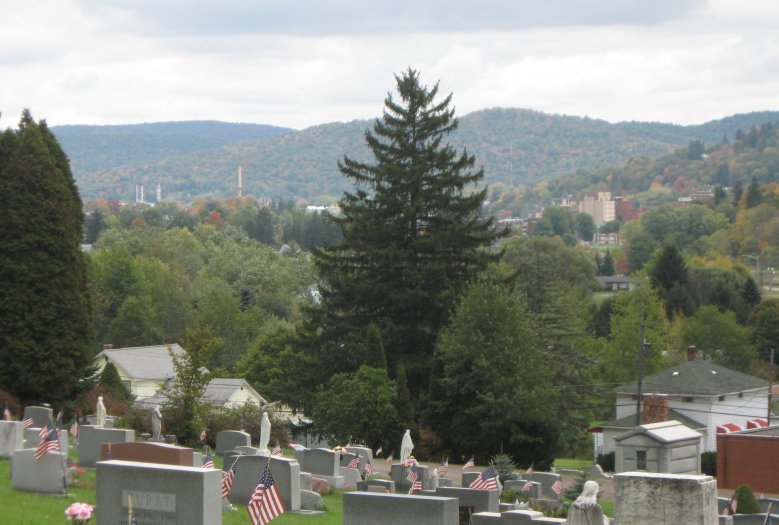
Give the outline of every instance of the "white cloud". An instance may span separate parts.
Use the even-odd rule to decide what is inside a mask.
[[[218,3],[222,13],[207,17],[217,4],[201,2],[132,0],[41,0],[0,3],[0,101],[4,127],[14,124],[24,106],[53,125],[69,123],[105,123],[205,119],[268,123],[299,128],[324,122],[380,116],[384,95],[394,87],[393,75],[410,66],[419,69],[428,85],[440,79],[442,92],[453,92],[458,114],[489,107],[526,107],[548,112],[583,115],[610,120],[650,120],[697,123],[739,112],[779,108],[779,40],[774,29],[779,18],[779,4],[768,0],[746,3],[733,0],[645,2],[600,1],[586,3],[565,1],[485,2],[479,9],[453,1],[442,11],[443,0],[425,3],[401,1],[391,11],[366,3],[310,1],[281,9],[280,0]],[[267,17],[250,29],[259,13],[275,12],[276,19]],[[244,18],[233,32],[229,21]]]

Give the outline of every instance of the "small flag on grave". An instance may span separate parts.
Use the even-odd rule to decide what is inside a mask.
[[[285,509],[279,493],[278,487],[273,478],[269,468],[266,466],[263,471],[258,484],[247,506],[247,510],[253,525],[264,525],[285,512]]]
[[[497,482],[496,473],[493,466],[491,465],[486,469],[470,484],[469,488],[488,490],[497,490]]]
[[[360,461],[359,457],[357,457],[353,459],[347,464],[348,469],[349,468],[353,468],[358,469],[359,467]]]
[[[50,451],[60,451],[59,434],[59,430],[52,428],[44,439],[42,439],[36,448],[33,455],[34,459],[38,460],[45,456]]]
[[[464,464],[463,469],[465,469],[475,467],[475,463],[474,462],[475,456],[473,456]]]
[[[233,484],[235,474],[237,470],[237,458],[229,470],[223,473],[221,492],[222,499],[226,498],[229,494]]]
[[[213,456],[209,450],[206,455],[202,460],[202,467],[206,469],[215,469],[214,465]]]

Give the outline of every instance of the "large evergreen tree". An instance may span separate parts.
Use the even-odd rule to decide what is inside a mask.
[[[59,401],[73,396],[81,380],[88,372],[92,354],[91,314],[87,292],[85,263],[80,248],[83,220],[82,205],[65,155],[44,123],[36,123],[25,110],[17,132],[5,131],[3,153],[0,157],[0,251],[0,384],[24,402]]]
[[[438,85],[429,88],[421,84],[418,72],[409,69],[396,78],[398,97],[388,94],[383,115],[364,136],[373,157],[373,162],[363,162],[346,157],[339,164],[340,172],[355,183],[354,191],[345,193],[340,201],[341,215],[333,218],[343,233],[341,244],[313,253],[323,281],[320,306],[310,316],[310,327],[318,332],[318,348],[329,348],[331,371],[337,371],[343,355],[360,343],[367,326],[374,322],[381,331],[389,368],[393,371],[398,363],[405,364],[412,394],[417,395],[426,388],[434,343],[440,328],[445,325],[458,298],[471,278],[495,258],[485,248],[496,238],[491,221],[478,215],[486,192],[474,190],[483,177],[483,170],[474,168],[476,159],[465,151],[458,153],[445,139],[457,126],[450,95],[437,101]]]

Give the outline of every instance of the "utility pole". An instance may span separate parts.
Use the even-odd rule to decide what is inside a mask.
[[[645,351],[651,347],[651,344],[646,341],[644,337],[644,322],[639,323],[639,336],[640,344],[637,369],[637,373],[638,377],[637,382],[636,417],[636,427],[642,424],[642,398],[643,394],[642,390],[643,374],[643,367],[645,356]]]

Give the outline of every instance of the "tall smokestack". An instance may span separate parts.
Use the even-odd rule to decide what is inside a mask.
[[[239,165],[238,170],[238,196],[240,199],[243,195],[243,183],[242,166]]]

